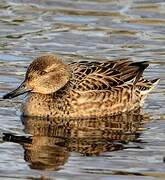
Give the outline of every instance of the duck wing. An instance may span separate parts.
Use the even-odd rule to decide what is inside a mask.
[[[148,67],[148,63],[146,61],[140,62],[134,62],[128,59],[120,59],[118,60],[107,61],[101,62],[94,62],[82,61],[78,63],[71,63],[70,66],[72,70],[73,74],[72,80],[71,81],[73,85],[73,89],[81,91],[96,90],[109,90],[114,87],[121,85],[131,80],[135,82],[133,83],[136,84],[139,79],[142,75],[143,72],[146,67]]]

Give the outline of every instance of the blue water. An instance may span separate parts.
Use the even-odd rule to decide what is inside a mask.
[[[35,121],[36,124],[29,126],[22,124],[20,116],[20,107],[24,97],[19,97],[12,100],[5,100],[0,99],[0,171],[0,179],[24,179],[35,178],[70,179],[145,179],[165,179],[165,159],[165,122],[165,93],[164,89],[165,85],[165,40],[164,36],[165,20],[165,5],[163,0],[144,1],[111,1],[107,0],[101,1],[94,0],[84,1],[81,0],[77,1],[72,0],[52,1],[53,0],[41,1],[4,0],[0,2],[0,74],[0,96],[14,89],[23,79],[28,65],[34,57],[47,53],[57,53],[67,62],[77,61],[86,59],[100,61],[104,59],[127,57],[133,58],[136,61],[148,60],[152,63],[145,73],[146,77],[151,79],[159,77],[161,79],[156,89],[153,90],[145,103],[144,109],[145,115],[144,122],[126,121],[123,124],[117,123],[115,127],[121,127],[122,133],[120,134],[118,129],[111,134],[110,128],[103,127],[103,121],[99,122],[102,128],[98,127],[98,123],[89,126],[85,123],[77,127],[77,123],[73,123],[68,135],[66,124],[53,124],[48,128],[46,123]],[[9,133],[18,136],[27,136],[27,139],[32,137],[29,135],[33,133],[32,143],[9,142],[1,137],[5,133]],[[111,144],[113,137],[116,141]],[[116,131],[121,135],[114,135]]]

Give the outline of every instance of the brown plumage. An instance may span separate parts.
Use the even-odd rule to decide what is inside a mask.
[[[98,62],[90,62],[86,61],[76,62],[67,65],[63,63],[61,59],[53,55],[45,55],[34,60],[29,67],[26,74],[25,81],[14,91],[4,96],[4,98],[11,98],[27,92],[29,95],[23,107],[23,114],[26,116],[35,116],[58,117],[63,117],[67,118],[74,117],[92,117],[107,116],[117,114],[135,109],[143,104],[144,98],[148,93],[157,83],[158,79],[153,80],[151,81],[143,79],[142,75],[144,70],[148,67],[149,63],[145,61],[141,62],[134,62],[128,59],[122,59],[110,61]]]

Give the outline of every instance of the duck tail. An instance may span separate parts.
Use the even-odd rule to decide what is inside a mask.
[[[141,78],[144,71],[149,65],[149,62],[147,61],[142,61],[140,62],[132,62],[129,66],[137,67],[138,69],[137,68],[137,73],[133,83],[135,85],[139,80]]]
[[[136,83],[136,86],[140,92],[140,93],[142,96],[146,96],[149,92],[153,90],[156,85],[157,85],[160,80],[159,78],[151,80],[146,80],[142,78]]]

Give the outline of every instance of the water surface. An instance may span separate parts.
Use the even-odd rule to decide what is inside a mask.
[[[104,0],[100,1],[96,0],[66,0],[59,1],[53,0],[25,0],[2,0],[0,3],[0,74],[0,96],[16,87],[23,79],[27,66],[34,57],[47,53],[56,53],[62,56],[65,62],[79,61],[84,59],[100,61],[106,59],[129,57],[137,61],[149,60],[152,63],[145,73],[146,78],[161,78],[159,85],[150,95],[146,101],[144,108],[145,113],[131,116],[107,120],[102,119],[96,120],[91,123],[88,121],[69,122],[69,124],[62,122],[46,122],[41,120],[33,121],[28,120],[32,124],[22,124],[19,108],[23,97],[16,98],[12,100],[5,100],[0,99],[0,170],[0,177],[4,179],[12,178],[15,179],[29,179],[45,177],[55,179],[137,179],[165,179],[165,122],[165,89],[164,91],[165,80],[165,4],[163,0],[126,0],[122,1],[116,0]],[[3,133],[7,133],[6,138],[12,139],[2,139]],[[24,141],[20,143],[19,136],[24,137]],[[17,136],[8,137],[8,133]],[[35,137],[30,137],[31,133]]]

